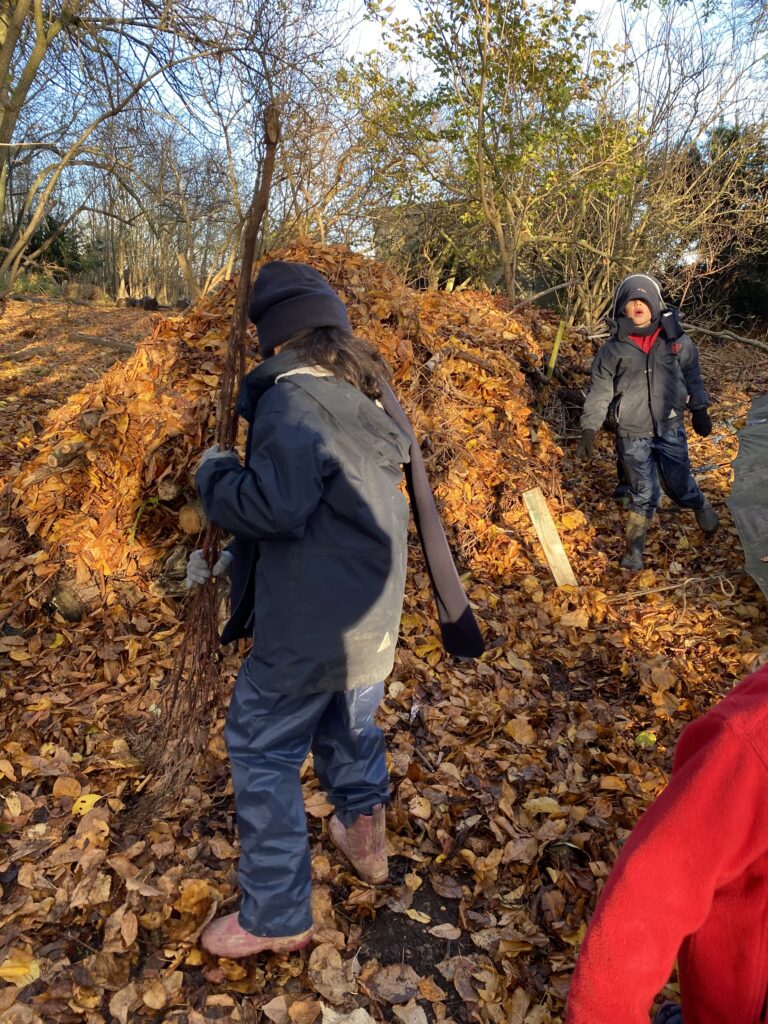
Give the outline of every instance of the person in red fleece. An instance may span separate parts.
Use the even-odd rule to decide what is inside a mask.
[[[684,1024],[759,1024],[768,1018],[768,699],[768,663],[747,678],[709,712],[686,727],[678,743],[669,785],[640,819],[623,848],[600,897],[582,945],[568,996],[566,1024],[648,1024],[650,1007],[677,960]],[[666,1003],[656,1021],[681,1021],[677,1011]]]

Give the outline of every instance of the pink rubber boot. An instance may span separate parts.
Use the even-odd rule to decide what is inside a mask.
[[[270,937],[253,935],[239,925],[237,912],[214,921],[206,927],[201,936],[201,944],[206,951],[215,956],[236,959],[251,956],[266,952],[283,953],[296,951],[308,945],[312,937],[312,929],[292,936]]]
[[[378,804],[373,807],[370,815],[360,815],[351,826],[345,827],[335,815],[329,821],[328,832],[332,842],[351,864],[361,879],[371,884],[383,884],[389,879],[385,837],[386,832],[385,811],[383,804]]]

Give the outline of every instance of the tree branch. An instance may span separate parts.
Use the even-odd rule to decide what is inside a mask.
[[[700,333],[710,337],[747,344],[757,348],[768,354],[768,343],[749,337],[736,335],[732,332],[726,330],[720,331],[715,331],[692,324],[683,323],[682,326],[685,331],[689,333]]]
[[[579,278],[574,278],[534,294],[526,298],[515,303],[511,308],[513,310],[519,310],[541,298],[567,287],[571,287],[578,283]]]

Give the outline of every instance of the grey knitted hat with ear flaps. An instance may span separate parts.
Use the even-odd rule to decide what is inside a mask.
[[[649,275],[641,274],[633,274],[624,279],[617,288],[614,301],[613,318],[624,315],[623,311],[628,302],[635,299],[645,302],[651,310],[652,320],[657,320],[666,306],[662,297],[661,286],[657,279]]]

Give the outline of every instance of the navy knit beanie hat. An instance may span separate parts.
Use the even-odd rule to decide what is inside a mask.
[[[345,305],[324,277],[308,264],[272,261],[262,267],[252,288],[249,309],[249,318],[257,327],[259,350],[264,357],[270,356],[276,347],[303,330],[327,326],[352,331]]]
[[[638,299],[646,303],[651,310],[652,320],[657,320],[665,306],[662,296],[660,283],[653,276],[642,274],[633,274],[622,281],[616,290],[613,313],[614,318],[624,315],[624,308],[628,302],[634,299]]]

